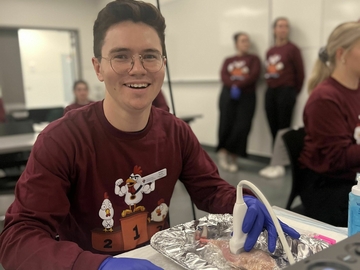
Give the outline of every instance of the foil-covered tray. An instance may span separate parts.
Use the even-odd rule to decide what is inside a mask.
[[[261,256],[265,255],[267,260],[269,257],[273,264],[267,268],[273,270],[282,269],[289,265],[287,258],[280,241],[278,239],[274,253],[270,253],[267,249],[267,231],[263,231],[255,244],[254,249],[257,253],[262,253],[260,257],[256,254],[252,255],[251,260],[246,259],[234,262],[231,253],[229,259],[228,242],[231,238],[232,226],[232,215],[228,214],[210,214],[200,219],[175,226],[157,233],[152,237],[150,243],[153,248],[179,265],[186,269],[219,269],[223,270],[228,269],[239,269],[243,270],[254,269],[258,269],[265,270],[265,266],[260,266],[263,259]],[[308,257],[328,247],[328,243],[313,237],[310,233],[301,234],[300,239],[293,239],[287,236],[286,239],[296,262]]]

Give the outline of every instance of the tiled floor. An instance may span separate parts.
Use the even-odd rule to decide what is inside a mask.
[[[230,173],[219,169],[220,175],[232,185],[236,186],[240,180],[248,180],[255,184],[264,194],[272,206],[273,205],[281,207],[285,207],[291,188],[291,177],[290,170],[287,169],[285,176],[274,179],[268,179],[258,175],[258,171],[268,164],[263,163],[263,162],[245,159],[239,159],[239,166],[240,170],[236,173]],[[170,218],[171,226],[193,220],[193,216],[192,212],[190,199],[183,185],[179,182],[175,189],[170,208]],[[0,217],[3,215],[8,207],[12,202],[15,196],[11,194],[9,195],[0,195]],[[196,218],[199,218],[207,214],[204,212],[196,209]],[[215,153],[211,152],[209,154],[214,161],[217,162]],[[0,221],[0,232],[2,228],[1,219]],[[4,269],[0,265],[0,270]]]

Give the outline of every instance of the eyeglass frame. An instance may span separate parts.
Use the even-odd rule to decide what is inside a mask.
[[[164,63],[166,60],[166,56],[163,55],[159,53],[162,60],[162,64],[158,71],[152,72],[148,70],[144,67],[144,61],[141,54],[135,54],[131,56],[132,61],[131,63],[131,67],[126,73],[128,73],[133,69],[135,62],[134,56],[137,55],[143,68],[148,72],[152,73],[156,73],[159,72],[164,65]],[[121,75],[125,73],[121,73],[116,72],[114,68],[113,69],[112,61],[115,57],[116,56],[112,56],[109,60],[109,57],[106,57],[100,56],[100,59],[104,59],[108,61],[109,61],[110,65],[112,69],[116,74]]]

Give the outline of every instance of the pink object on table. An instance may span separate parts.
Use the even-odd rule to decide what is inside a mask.
[[[314,238],[322,240],[330,244],[331,245],[332,245],[336,244],[336,240],[333,239],[322,235],[316,234],[315,233]]]

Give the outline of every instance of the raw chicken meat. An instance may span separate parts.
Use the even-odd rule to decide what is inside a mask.
[[[222,240],[204,239],[200,239],[200,243],[209,243],[219,248],[222,254],[226,260],[229,264],[231,266],[236,269],[253,270],[271,270],[278,269],[277,265],[274,259],[267,253],[261,250],[254,249],[249,252],[243,252],[236,255],[231,253],[229,246],[229,241]]]

